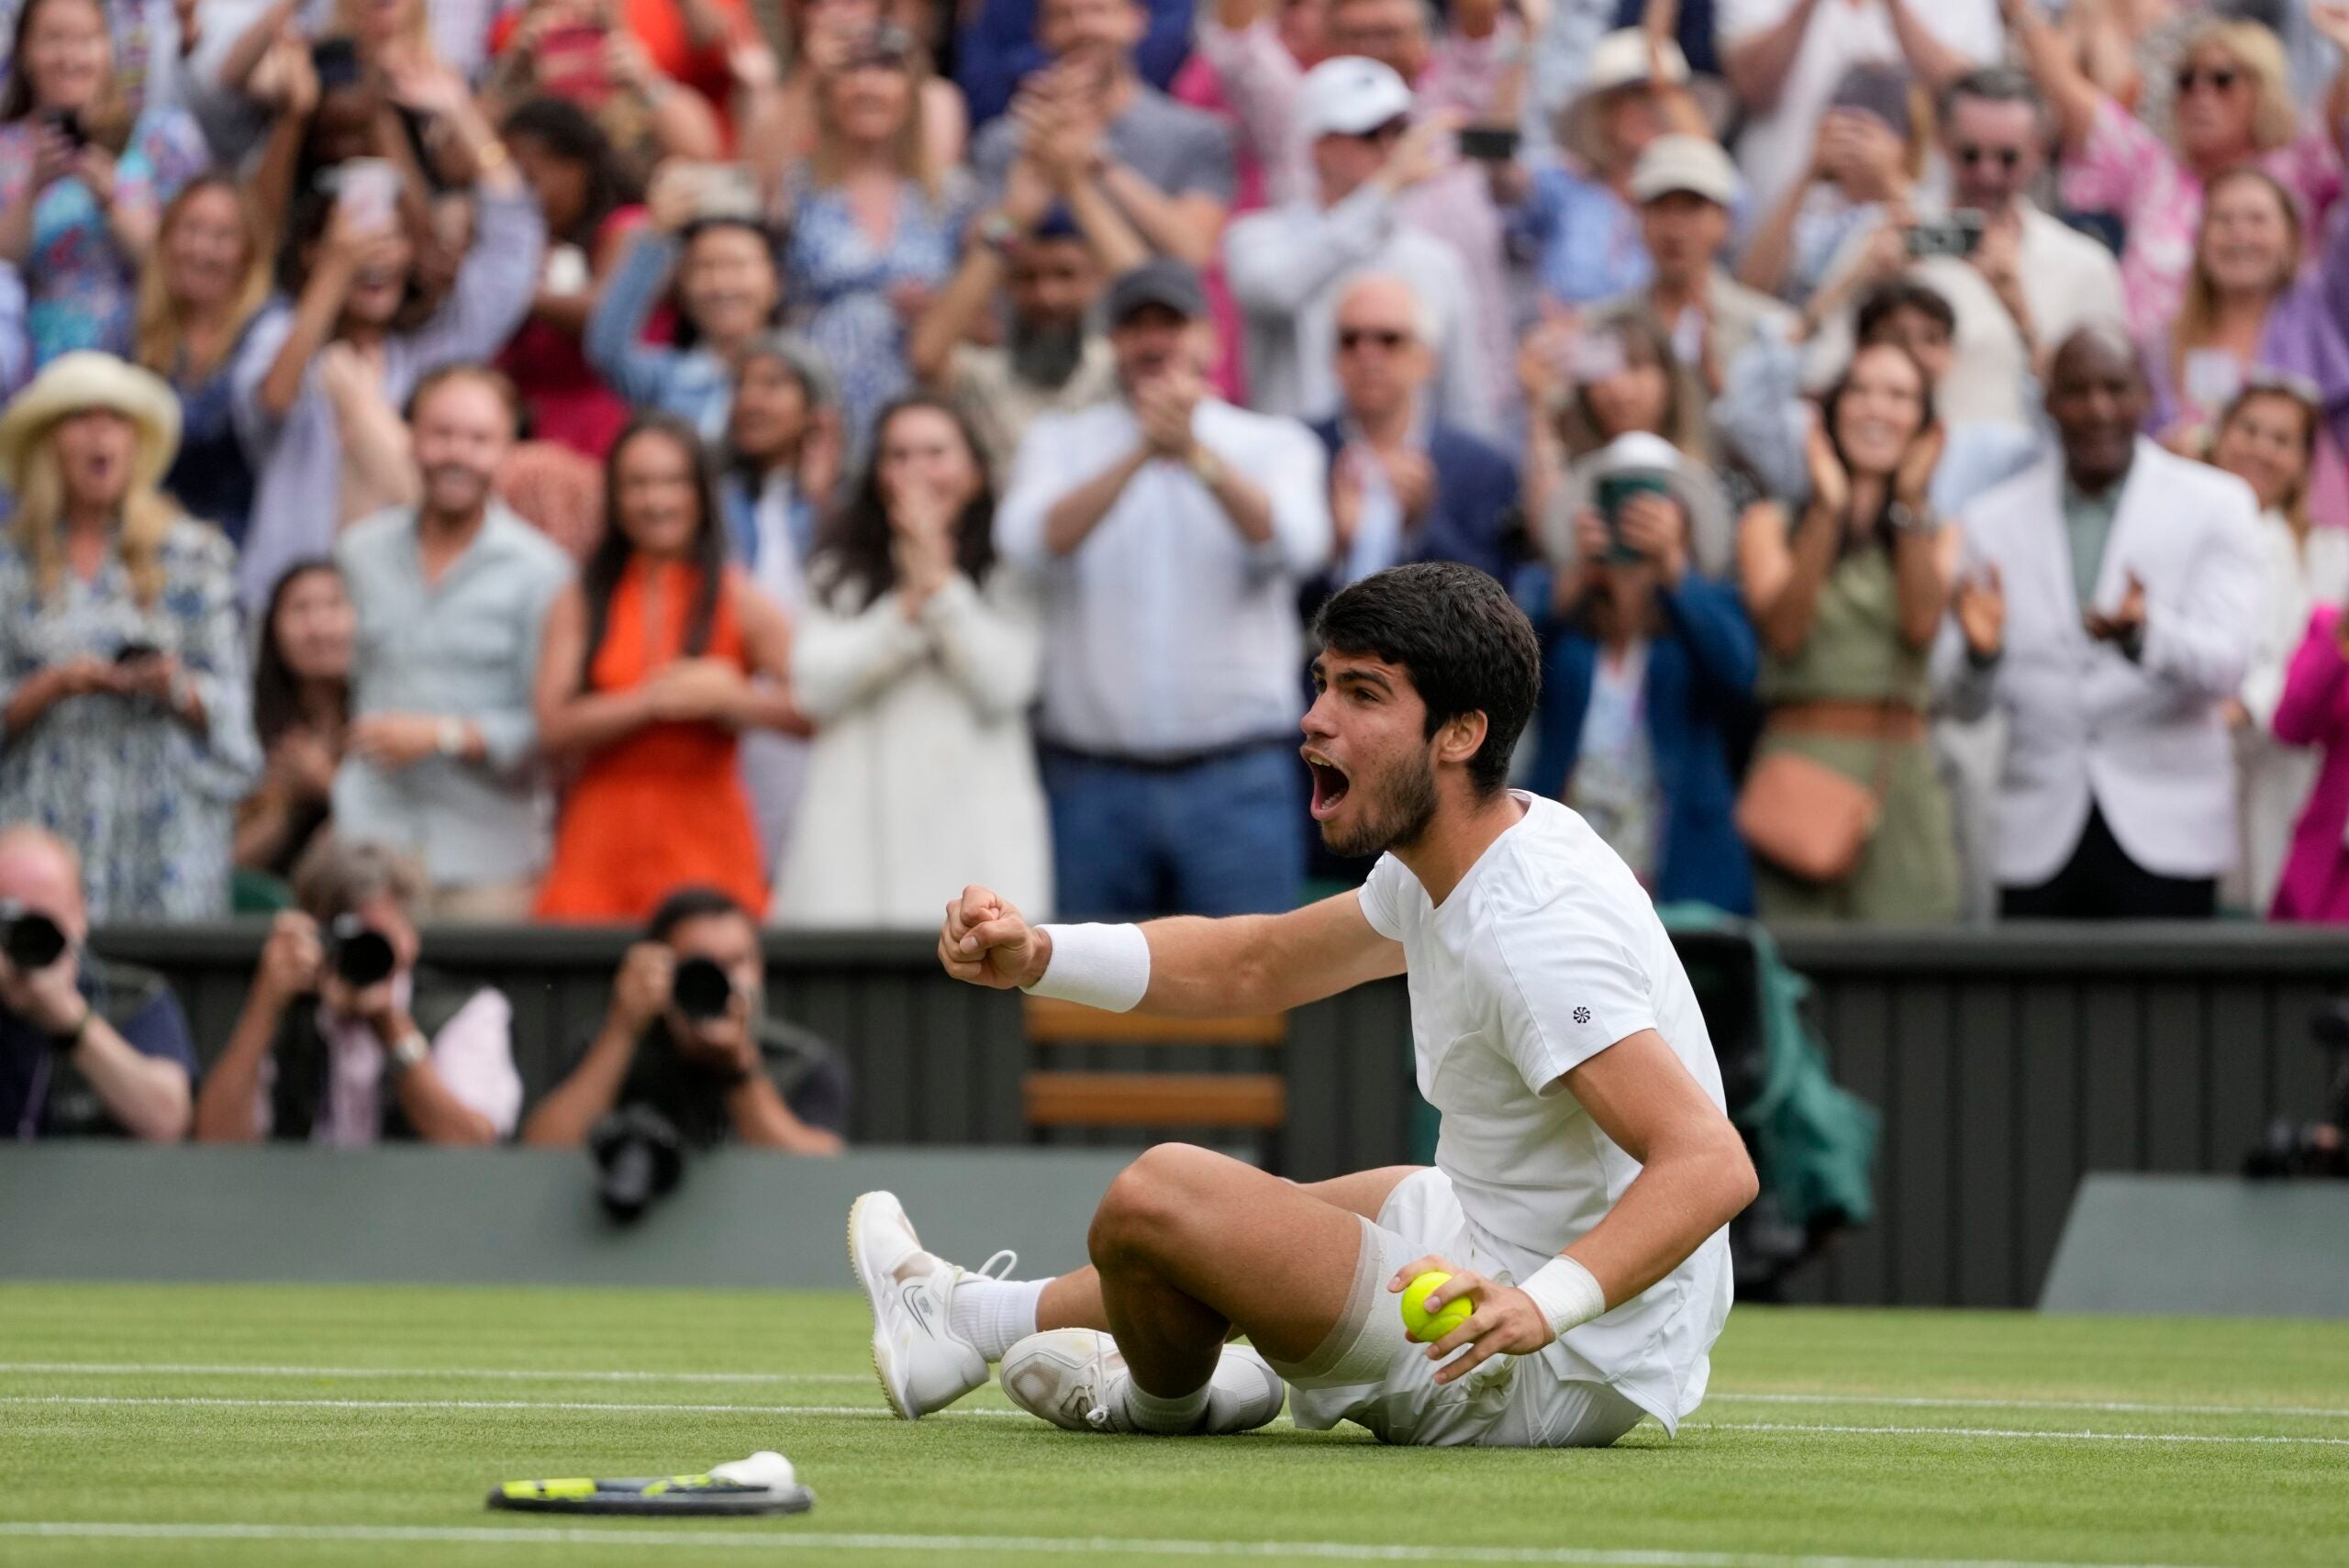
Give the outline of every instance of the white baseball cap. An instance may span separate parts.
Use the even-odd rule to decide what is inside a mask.
[[[1342,56],[1327,60],[1313,68],[1303,79],[1300,117],[1303,136],[1308,140],[1330,135],[1358,136],[1411,114],[1415,101],[1411,88],[1390,66],[1362,56]]]
[[[1644,204],[1672,192],[1691,192],[1726,208],[1733,205],[1742,184],[1735,166],[1724,150],[1709,138],[1686,134],[1670,134],[1655,139],[1640,156],[1628,185],[1634,201]]]

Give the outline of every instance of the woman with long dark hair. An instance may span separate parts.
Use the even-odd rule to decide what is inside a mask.
[[[356,617],[339,571],[330,559],[316,558],[295,563],[274,585],[262,620],[253,683],[253,725],[264,759],[261,784],[239,806],[234,858],[239,870],[290,879],[294,864],[329,820],[332,783],[341,757],[350,708],[349,675]]]
[[[777,922],[796,926],[912,927],[932,920],[937,886],[985,883],[1028,910],[1050,907],[1050,830],[1026,716],[1040,677],[1042,628],[1032,584],[994,557],[992,491],[973,430],[950,402],[917,394],[888,404],[875,422],[872,458],[849,504],[829,521],[808,568],[813,595],[794,647],[794,696],[817,733],[777,898]]]
[[[737,753],[740,730],[789,728],[796,720],[787,697],[788,622],[728,559],[726,530],[709,462],[693,428],[671,415],[650,414],[634,420],[613,445],[606,468],[607,522],[601,542],[547,616],[537,698],[540,746],[548,757],[577,764],[559,817],[554,859],[537,905],[541,918],[638,921],[679,884],[718,886],[753,911],[764,909],[767,883]]]
[[[1959,884],[1951,808],[1927,735],[1928,654],[1951,597],[1957,539],[1932,515],[1927,490],[1943,445],[1925,371],[1904,348],[1883,342],[1862,348],[1824,401],[1809,445],[1811,500],[1797,517],[1773,501],[1750,507],[1739,528],[1739,580],[1764,651],[1759,693],[1768,714],[1739,817],[1757,853],[1757,904],[1764,917],[1869,921],[1947,921],[1958,914]],[[1778,802],[1824,816],[1824,796],[1858,790],[1873,801],[1872,823],[1833,872],[1789,863],[1774,828],[1816,826],[1775,820]]]

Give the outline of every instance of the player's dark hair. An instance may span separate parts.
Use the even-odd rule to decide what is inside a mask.
[[[752,917],[740,902],[723,890],[707,884],[692,884],[674,890],[664,898],[647,921],[646,940],[665,945],[680,926],[695,920],[726,917]]]
[[[1512,752],[1534,707],[1540,686],[1540,645],[1531,623],[1497,581],[1473,567],[1436,561],[1397,567],[1359,581],[1328,600],[1315,620],[1316,636],[1322,647],[1338,653],[1375,658],[1406,670],[1427,709],[1425,734],[1431,739],[1443,723],[1479,711],[1487,718],[1487,735],[1468,764],[1469,778],[1479,797],[1489,797],[1504,786]]]
[[[1913,311],[1938,324],[1945,335],[1955,336],[1954,310],[1947,297],[1929,285],[1908,277],[1895,277],[1874,287],[1864,295],[1856,312],[1854,327],[1855,342],[1863,347],[1873,343],[1893,317],[1905,311]]]

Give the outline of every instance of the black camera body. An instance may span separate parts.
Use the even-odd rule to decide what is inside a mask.
[[[13,900],[0,900],[0,952],[16,971],[26,973],[46,969],[63,956],[69,944],[62,929],[46,914],[28,909]]]
[[[2243,1165],[2244,1175],[2256,1179],[2310,1177],[2349,1180],[2349,999],[2334,998],[2310,1019],[2311,1042],[2329,1058],[2330,1076],[2320,1120],[2300,1124],[2280,1117],[2271,1123],[2265,1140],[2247,1153]]]
[[[674,1125],[648,1105],[629,1105],[604,1117],[589,1132],[589,1146],[598,1170],[598,1198],[608,1217],[624,1225],[638,1220],[651,1205],[674,1189],[682,1176],[684,1162],[683,1141]]]
[[[364,990],[390,978],[396,968],[396,952],[388,936],[368,925],[356,914],[345,913],[329,923],[323,936],[328,970],[352,990]]]

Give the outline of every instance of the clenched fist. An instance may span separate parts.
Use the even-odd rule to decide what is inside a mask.
[[[951,977],[997,990],[1032,986],[1041,979],[1051,959],[1052,944],[1048,934],[1029,925],[1017,908],[986,888],[973,885],[947,906],[938,950],[942,965]]]

